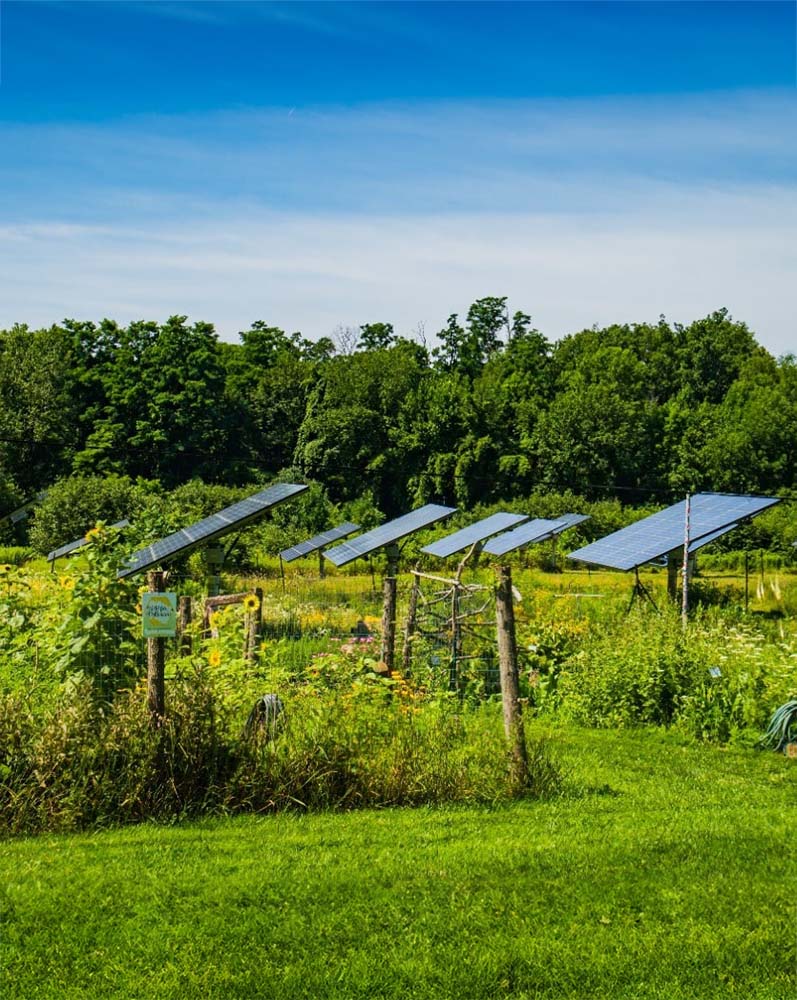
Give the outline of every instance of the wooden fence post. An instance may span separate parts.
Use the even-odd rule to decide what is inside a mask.
[[[192,650],[192,638],[189,630],[192,619],[192,605],[190,596],[180,596],[178,603],[178,621],[179,651],[181,656],[187,656],[191,654]]]
[[[496,599],[496,619],[500,677],[505,732],[512,757],[513,777],[518,785],[525,785],[528,781],[528,766],[523,721],[521,712],[516,638],[511,570],[508,565],[496,567],[497,582]]]
[[[147,641],[147,698],[151,724],[156,728],[161,727],[165,712],[165,657],[166,639],[162,637],[149,637]],[[150,592],[162,592],[164,588],[164,574],[159,571],[151,571],[148,575],[148,585]]]
[[[417,609],[420,585],[419,575],[413,574],[407,617],[404,632],[404,639],[402,655],[402,671],[405,676],[409,676],[411,671],[412,655],[412,644],[415,633],[417,616]]]
[[[263,592],[261,588],[256,588],[254,594],[257,600],[257,607],[247,615],[247,630],[245,654],[246,661],[251,662],[255,660],[257,652],[257,647],[262,628],[262,616]]]
[[[383,585],[383,603],[381,659],[389,672],[393,672],[394,665],[396,618],[397,590],[397,578],[399,553],[396,546],[389,546],[386,551],[387,555],[387,567]]]

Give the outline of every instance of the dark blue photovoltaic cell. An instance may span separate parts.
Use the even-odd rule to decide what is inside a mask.
[[[263,516],[267,511],[307,490],[308,486],[284,483],[272,486],[256,494],[169,536],[156,542],[152,545],[135,553],[127,559],[117,575],[121,578],[146,570],[165,562],[198,546],[240,529]]]
[[[84,535],[82,537],[64,545],[50,552],[47,556],[47,561],[52,562],[61,557],[83,547],[86,543],[86,539]],[[109,528],[120,529],[129,526],[129,520],[125,519],[108,526]]]
[[[639,521],[568,555],[570,559],[628,571],[683,547],[685,530],[685,501],[681,501],[668,508]],[[691,498],[690,521],[690,541],[694,543],[757,514],[779,502],[778,498],[723,494],[700,493]]]
[[[336,527],[330,529],[296,545],[288,548],[279,553],[281,558],[284,562],[291,562],[321,549],[334,542],[346,537],[359,529],[359,525],[351,522],[346,522]]]
[[[436,504],[429,504],[384,524],[350,541],[324,552],[324,556],[337,566],[342,566],[399,540],[413,533],[455,513],[456,509]]]
[[[442,558],[464,551],[474,544],[480,542],[521,523],[529,519],[529,515],[504,512],[499,512],[440,539],[422,548],[422,552]]]
[[[510,531],[493,538],[484,546],[483,551],[491,555],[502,555],[534,543],[540,542],[551,538],[589,518],[585,515],[571,514],[565,514],[553,519],[534,519]]]

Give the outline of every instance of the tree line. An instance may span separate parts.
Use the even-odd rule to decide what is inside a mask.
[[[722,309],[686,325],[660,321],[585,329],[551,343],[522,311],[510,316],[503,296],[476,300],[463,319],[454,313],[431,346],[397,334],[389,322],[366,323],[354,335],[313,341],[258,320],[233,343],[221,341],[210,324],[173,315],[164,324],[69,321],[36,331],[21,324],[0,332],[0,512],[70,474],[114,474],[155,479],[169,489],[195,478],[234,486],[288,473],[322,482],[333,504],[365,497],[388,517],[431,499],[465,507],[524,497],[541,490],[570,490],[591,500],[617,496],[625,502],[666,502],[690,490],[782,492],[797,484],[797,365],[792,355],[776,359],[761,346],[747,326]]]

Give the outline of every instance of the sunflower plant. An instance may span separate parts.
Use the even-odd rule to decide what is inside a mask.
[[[117,571],[122,554],[121,531],[99,524],[87,533],[82,570],[78,573],[61,575],[60,583],[64,598],[62,616],[52,633],[52,653],[56,668],[63,679],[73,682],[84,677],[104,685],[122,686],[132,679],[143,656],[143,648],[138,633],[140,620],[136,610],[137,593],[133,584],[117,578]]]

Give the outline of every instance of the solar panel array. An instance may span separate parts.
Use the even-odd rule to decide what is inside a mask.
[[[50,552],[47,556],[47,561],[52,562],[61,557],[83,547],[87,543],[85,535]],[[115,529],[121,529],[129,526],[129,520],[124,519],[107,527]]]
[[[437,504],[429,504],[384,524],[350,541],[324,552],[324,556],[337,566],[342,566],[396,542],[409,535],[453,514],[456,509]]]
[[[346,522],[336,527],[320,533],[312,538],[297,544],[280,552],[280,558],[285,562],[291,562],[324,548],[328,545],[351,534],[359,529],[359,525],[351,522]]]
[[[666,509],[643,519],[570,554],[568,558],[616,569],[629,570],[661,557],[684,545],[685,501],[681,501]],[[690,516],[690,541],[694,543],[730,529],[742,520],[753,517],[777,503],[779,498],[723,494],[701,493],[691,497]]]
[[[164,563],[205,543],[220,538],[257,520],[274,507],[309,489],[306,485],[284,483],[274,485],[222,510],[135,553],[126,560],[117,575],[122,578],[138,573]]]
[[[484,547],[483,551],[489,554],[500,556],[531,544],[547,540],[588,519],[587,515],[566,514],[554,519],[535,519],[523,524],[516,528],[490,540]]]
[[[464,551],[471,546],[521,523],[529,519],[529,515],[504,512],[498,512],[438,540],[422,548],[422,552],[442,558]]]

